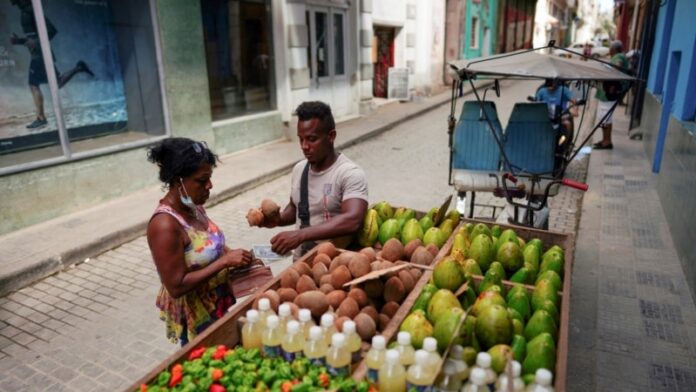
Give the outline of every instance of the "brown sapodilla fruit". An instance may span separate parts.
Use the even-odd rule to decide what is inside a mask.
[[[300,294],[295,298],[294,303],[301,308],[305,308],[310,309],[313,317],[317,318],[324,314],[328,310],[329,306],[328,301],[325,294],[320,291],[316,290],[312,290]]]
[[[407,260],[410,260],[413,253],[418,247],[422,246],[422,241],[419,239],[412,239],[404,248],[404,255]]]
[[[408,293],[413,289],[415,285],[415,281],[413,277],[409,271],[405,270],[400,270],[397,276],[401,281],[404,287],[406,293]]]
[[[360,308],[366,307],[368,303],[368,299],[367,295],[364,290],[358,287],[352,287],[348,294],[348,297],[353,298],[356,302]]]
[[[348,265],[348,264],[355,254],[357,252],[348,251],[344,251],[335,257],[334,259],[338,259],[341,265],[349,266]]]
[[[390,278],[385,284],[384,289],[384,298],[386,302],[395,302],[400,303],[404,298],[406,293],[404,285],[398,277],[395,276]]]
[[[371,271],[376,271],[380,269],[381,267],[381,262],[379,261],[373,261],[371,264]]]
[[[320,286],[319,290],[326,294],[330,293],[330,292],[334,291],[334,290],[333,286],[329,283],[325,283]]]
[[[308,291],[316,290],[317,286],[313,279],[308,275],[304,275],[299,278],[296,288],[296,291],[300,294],[301,294]]]
[[[334,324],[337,329],[339,332],[343,332],[343,325],[345,321],[347,321],[351,320],[351,319],[345,316],[341,316],[343,317],[337,317],[335,322]]]
[[[370,262],[372,262],[376,260],[376,251],[371,247],[365,247],[359,251],[359,253],[364,254],[368,258]]]
[[[321,279],[324,275],[328,274],[328,268],[322,263],[316,263],[312,268],[312,275],[314,279],[314,280],[317,284],[321,284]]]
[[[331,284],[331,275],[329,274],[325,274],[325,275],[321,277],[320,282],[319,281],[320,286],[329,283],[327,284]]]
[[[248,211],[246,218],[249,225],[253,227],[262,225],[264,220],[264,216],[261,210],[256,208],[253,208]]]
[[[403,257],[404,253],[404,247],[400,241],[395,238],[391,238],[385,243],[381,252],[381,257],[386,260],[391,261],[395,261],[399,260]]]
[[[364,282],[363,285],[364,290],[369,297],[374,298],[381,298],[383,294],[384,284],[381,279],[377,278]]]
[[[361,253],[356,253],[350,261],[348,267],[350,271],[353,278],[357,278],[361,277],[370,272],[371,272],[371,268],[370,263],[367,257]]]
[[[386,328],[391,319],[390,317],[384,314],[379,314],[379,318],[378,322],[380,331],[384,331]]]
[[[292,302],[298,294],[295,289],[291,288],[287,288],[283,287],[278,289],[277,292],[279,296],[279,300],[281,304],[287,302]]]
[[[418,268],[411,268],[409,271],[411,274],[414,280],[415,281],[417,282],[420,278],[422,275],[422,270],[421,270]]]
[[[400,306],[399,303],[393,302],[388,302],[383,305],[383,306],[381,310],[381,313],[386,315],[390,318],[394,316],[398,310]]]
[[[339,253],[338,249],[336,248],[334,244],[329,241],[327,241],[320,243],[317,247],[317,253],[324,254],[328,256],[332,259],[338,255]]]
[[[379,320],[379,317],[378,319],[379,314],[376,309],[372,306],[367,306],[362,309],[361,309],[360,313],[364,313],[369,315],[375,322],[376,324]]]
[[[273,200],[267,199],[263,199],[261,203],[261,207],[260,209],[262,213],[265,217],[272,217],[278,214],[279,214],[280,208]]]
[[[281,303],[279,294],[274,290],[267,290],[265,293],[260,296],[260,298],[268,298],[270,302],[271,308],[276,312],[277,312],[279,304]]]
[[[311,275],[312,273],[311,267],[306,263],[301,261],[300,261],[293,263],[292,268],[293,268],[301,275]]]
[[[318,253],[314,258],[312,263],[313,266],[317,264],[318,263],[323,263],[327,268],[330,266],[332,259],[327,255],[322,253]]]
[[[343,288],[344,284],[352,280],[351,274],[349,270],[346,266],[341,265],[337,268],[331,274],[331,284],[335,287],[333,288],[339,289]]]
[[[294,268],[287,268],[281,275],[281,287],[286,288],[290,288],[295,289],[297,285],[300,275]]]
[[[346,299],[347,295],[345,291],[341,290],[333,290],[327,294],[327,299],[331,307],[336,311],[344,300]]]
[[[360,310],[356,301],[349,297],[344,299],[336,312],[339,317],[344,316],[348,317],[353,318],[358,314]]]
[[[427,245],[426,249],[434,256],[432,257],[438,256],[436,255],[440,252],[439,251],[438,247],[434,244],[430,243],[432,244]]]
[[[356,330],[362,339],[366,341],[370,340],[376,333],[376,323],[368,314],[364,313],[359,313],[354,319],[356,326]]]
[[[433,262],[434,257],[426,248],[421,246],[416,249],[412,255],[410,261],[415,264],[425,265],[429,265]]]

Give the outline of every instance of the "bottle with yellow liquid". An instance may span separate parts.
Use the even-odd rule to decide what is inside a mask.
[[[542,368],[536,370],[534,382],[530,384],[526,387],[525,392],[553,392],[554,390],[551,384],[552,382],[552,374],[549,370]]]
[[[263,352],[265,357],[271,358],[280,356],[281,345],[282,341],[282,334],[279,328],[279,320],[277,315],[270,315],[266,320],[266,327],[262,334]]]
[[[457,373],[457,368],[455,362],[448,358],[444,363],[441,371],[438,375],[435,382],[435,386],[432,391],[441,392],[458,392],[462,386],[462,382]]]
[[[354,322],[350,320],[346,320],[343,325],[343,333],[346,337],[347,343],[347,348],[351,354],[351,363],[356,363],[360,361],[361,357],[361,350],[362,340],[356,331],[356,326]]]
[[[278,310],[279,323],[279,327],[281,331],[286,331],[288,322],[295,319],[292,317],[291,308],[287,302],[283,304],[279,305]]]
[[[320,325],[322,329],[324,337],[325,342],[327,345],[331,345],[333,335],[338,332],[334,324],[334,317],[331,313],[326,313],[322,315],[320,321]]]
[[[447,360],[455,363],[457,375],[459,379],[463,382],[467,380],[469,375],[470,370],[464,358],[464,348],[460,345],[454,345],[451,349]]]
[[[487,387],[485,379],[486,379],[486,375],[485,371],[481,368],[473,367],[470,373],[469,380],[464,386],[461,390],[461,392],[490,392],[490,389]]]
[[[411,337],[410,333],[405,331],[400,331],[397,336],[397,342],[398,344],[396,348],[399,352],[401,362],[406,368],[415,362],[415,351],[411,343]]]
[[[394,349],[389,349],[385,355],[385,361],[379,371],[378,383],[380,392],[402,392],[406,391],[406,371],[403,365],[401,364],[398,351]]]
[[[266,298],[261,298],[258,303],[259,321],[261,327],[265,329],[266,323],[266,319],[271,315],[275,315],[275,312],[271,308],[270,304],[270,300]]]
[[[324,341],[321,328],[317,326],[312,326],[310,329],[309,339],[306,339],[303,352],[305,357],[308,358],[313,365],[318,367],[325,366],[325,360],[328,348]]]
[[[428,365],[429,353],[424,350],[419,350],[415,352],[414,358],[414,363],[408,368],[406,378],[408,391],[415,390],[419,392],[428,392],[432,390],[431,388],[435,376],[434,372],[430,371],[430,367]]]
[[[261,337],[261,329],[259,323],[259,315],[258,311],[253,309],[246,312],[246,318],[247,320],[242,329],[242,344],[245,349],[249,349],[256,348],[262,351],[263,347]]]
[[[331,345],[326,355],[326,362],[329,374],[335,377],[346,377],[350,375],[351,356],[346,346],[345,336],[341,333],[336,333],[332,336]]]
[[[508,384],[512,384],[512,391],[517,392],[523,392],[525,388],[524,382],[521,378],[521,366],[519,362],[513,360],[507,364],[505,369],[501,375],[498,378],[496,382],[496,391],[506,392],[510,389]],[[508,371],[511,371],[512,378],[508,376]],[[508,369],[509,366],[512,369]]]
[[[306,339],[309,339],[310,335],[310,331],[311,327],[316,326],[312,318],[310,309],[303,308],[298,311],[298,318],[300,325],[301,330],[304,334]]]
[[[491,390],[495,390],[495,383],[497,380],[497,376],[495,372],[491,367],[492,359],[490,355],[486,352],[479,352],[476,359],[476,363],[474,367],[472,367],[472,371],[477,368],[484,370],[484,379],[485,383],[489,388]]]
[[[305,342],[304,336],[300,329],[300,323],[294,320],[290,320],[287,324],[286,331],[287,332],[283,338],[281,346],[282,348],[282,354],[284,359],[289,362],[301,357]]]
[[[379,369],[384,365],[386,341],[384,337],[385,336],[377,335],[372,338],[371,348],[366,357],[367,375],[367,381],[372,384],[378,384],[378,377]],[[345,329],[345,322],[344,327]]]
[[[423,349],[428,353],[428,357],[427,366],[429,367],[429,371],[434,373],[438,373],[442,359],[437,350],[437,340],[432,337],[426,337],[423,342]]]

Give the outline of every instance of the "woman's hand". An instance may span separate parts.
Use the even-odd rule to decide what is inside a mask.
[[[227,268],[237,268],[248,264],[254,261],[250,252],[244,249],[228,249],[222,257]]]

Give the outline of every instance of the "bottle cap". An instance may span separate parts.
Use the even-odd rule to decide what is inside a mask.
[[[384,336],[380,335],[375,335],[372,339],[372,348],[380,350],[384,350],[386,346],[386,341]],[[345,325],[344,323],[344,327],[345,329]]]
[[[311,320],[311,311],[308,309],[303,309],[300,309],[298,313],[298,317],[300,322],[307,322]]]
[[[299,332],[299,326],[300,328],[299,322],[295,321],[296,320],[292,320],[287,323],[287,327],[286,327],[288,335],[289,334],[294,334]]]
[[[398,351],[394,349],[389,349],[391,350],[387,350],[385,360],[389,363],[393,364],[400,363],[399,353]]]
[[[457,371],[457,366],[455,362],[450,359],[448,359],[444,364],[442,370],[443,374],[455,374]]]
[[[521,366],[519,362],[517,361],[512,361],[512,369],[513,377],[516,377],[514,378],[520,377],[521,373]]]
[[[479,352],[477,356],[476,361],[476,365],[482,368],[489,368],[491,365],[492,358],[491,358],[490,354],[489,354],[485,352]]]
[[[258,306],[259,310],[266,311],[268,311],[270,308],[270,303],[269,299],[265,298],[261,298],[258,303]]]
[[[471,382],[476,385],[480,386],[485,384],[485,379],[486,375],[484,370],[480,368],[475,368],[473,369],[472,369],[469,377]]]
[[[420,349],[415,352],[415,363],[422,365],[426,364],[429,356],[429,353],[424,350]]]
[[[411,337],[409,332],[403,331],[398,333],[397,338],[397,342],[401,345],[411,345]]]
[[[280,305],[278,309],[278,315],[281,317],[289,317],[291,314],[291,308],[289,304],[288,303],[284,303]]]
[[[538,369],[537,370],[535,376],[535,382],[538,384],[542,385],[547,386],[551,385],[552,378],[552,374],[549,370],[542,368]]]
[[[332,346],[336,347],[340,347],[344,345],[345,341],[345,336],[341,333],[334,333],[331,340],[332,344]]]
[[[437,342],[436,338],[428,337],[424,339],[423,344],[423,349],[424,349],[429,352],[436,352],[437,350]]]
[[[321,320],[320,322],[322,327],[326,328],[330,328],[334,323],[334,319],[333,315],[329,313],[326,313],[322,315]]]
[[[323,332],[321,328],[321,327],[316,326],[312,326],[310,329],[309,336],[310,334],[310,340],[317,340],[321,339]]]
[[[507,377],[503,375],[499,379],[499,385],[497,389],[498,390],[505,391],[508,389],[508,385],[509,381]]]
[[[356,326],[354,321],[350,320],[346,320],[343,324],[342,329],[344,334],[349,335],[347,334],[352,334],[356,332]]]
[[[259,317],[259,314],[257,310],[252,310],[254,309],[247,311],[246,316],[248,322],[257,322]]]
[[[450,350],[449,355],[451,358],[459,360],[463,360],[463,358],[464,348],[460,345],[453,345]]]
[[[279,323],[279,320],[277,316],[275,315],[271,315],[267,317],[266,322],[267,326],[271,328],[273,328],[278,327]]]

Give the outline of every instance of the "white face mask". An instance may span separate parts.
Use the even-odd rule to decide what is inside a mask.
[[[180,192],[180,201],[187,207],[195,211],[196,209],[196,205],[187,193],[187,192],[183,183],[183,179],[181,178],[180,177],[181,188],[179,189],[183,190],[183,195],[181,191]]]

